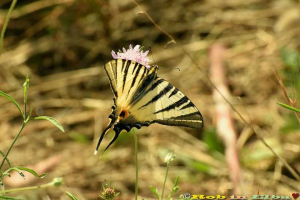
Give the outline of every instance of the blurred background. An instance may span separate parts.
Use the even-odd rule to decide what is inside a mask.
[[[166,169],[164,158],[171,149],[177,156],[171,166],[166,184],[166,195],[170,191],[176,176],[180,176],[179,185],[180,189],[173,197],[184,193],[212,195],[239,195],[268,194],[289,195],[300,190],[300,185],[296,179],[270,150],[262,144],[253,131],[261,135],[273,150],[283,157],[296,172],[300,173],[300,124],[294,113],[279,106],[276,102],[289,103],[283,93],[284,89],[293,102],[300,101],[300,75],[300,2],[296,0],[176,0],[138,1],[140,7],[130,0],[119,1],[83,0],[19,0],[12,14],[4,39],[3,53],[0,58],[0,89],[13,97],[22,105],[23,99],[23,84],[27,74],[31,80],[28,95],[28,106],[33,108],[33,116],[45,115],[54,117],[66,128],[64,134],[47,121],[35,121],[28,124],[8,157],[13,165],[29,166],[40,173],[49,172],[48,176],[41,180],[29,176],[25,181],[16,174],[4,180],[7,189],[47,183],[56,177],[64,177],[65,186],[9,195],[27,199],[68,199],[64,191],[71,192],[80,199],[93,200],[98,198],[102,183],[106,184],[111,180],[116,192],[121,192],[118,199],[133,199],[135,179],[134,150],[133,134],[124,132],[101,158],[93,154],[100,135],[107,124],[113,96],[103,65],[112,59],[111,51],[138,44],[151,49],[150,59],[160,67],[159,76],[170,82],[190,98],[202,113],[205,123],[203,130],[198,130],[164,126],[155,124],[137,131],[139,144],[139,198],[154,199],[150,186],[156,187],[161,191]],[[0,98],[0,150],[6,151],[20,128],[22,119],[16,107],[4,98]],[[169,42],[170,38],[162,32],[143,14],[142,10],[150,15],[156,23],[175,38],[199,65],[199,69],[179,45]],[[207,74],[240,114],[254,129],[249,128],[218,94],[208,80]],[[0,27],[4,23],[11,1],[0,0]],[[102,141],[101,150],[108,144],[114,135],[112,131]],[[279,78],[286,87],[280,86]]]

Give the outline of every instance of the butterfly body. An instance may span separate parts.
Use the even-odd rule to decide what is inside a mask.
[[[153,123],[157,123],[172,126],[181,126],[193,128],[203,128],[203,118],[200,112],[190,100],[181,92],[171,84],[163,79],[157,76],[158,67],[154,66],[149,69],[135,61],[120,59],[109,61],[104,67],[104,68],[108,76],[111,88],[115,97],[112,112],[109,116],[111,120],[101,136],[96,151],[97,151],[102,140],[106,132],[112,127],[115,132],[115,136],[105,150],[116,140],[122,130],[130,131],[133,127],[140,128],[143,126],[148,126]]]

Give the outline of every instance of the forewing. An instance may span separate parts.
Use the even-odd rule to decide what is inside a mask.
[[[107,63],[104,68],[108,76],[110,82],[111,88],[117,100],[117,105],[121,106],[125,104],[129,102],[132,97],[133,93],[137,90],[137,88],[147,75],[148,75],[149,71],[146,67],[136,62],[128,60],[123,59],[119,59],[117,60],[113,60]]]

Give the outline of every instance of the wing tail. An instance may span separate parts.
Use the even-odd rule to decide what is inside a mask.
[[[96,149],[94,153],[96,156],[97,153],[101,143],[104,137],[104,136],[112,126],[115,121],[116,120],[111,120],[107,127],[105,128],[98,142]]]
[[[120,129],[116,127],[114,128],[115,134],[115,136],[114,137],[109,144],[105,149],[103,152],[104,153],[116,140],[119,136],[121,131],[120,130]]]

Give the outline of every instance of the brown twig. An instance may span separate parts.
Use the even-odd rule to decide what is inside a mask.
[[[244,118],[233,105],[220,91],[212,81],[207,73],[204,72],[200,67],[195,60],[183,47],[180,43],[176,42],[176,41],[172,35],[171,35],[161,27],[157,24],[154,21],[148,13],[144,11],[138,3],[134,0],[131,0],[143,11],[138,13],[144,13],[150,21],[160,30],[168,36],[171,40],[172,41],[178,45],[179,45],[182,50],[192,61],[195,65],[207,79],[210,84],[222,97],[229,105],[231,108],[247,126],[249,126],[251,129],[256,135],[259,140],[276,156],[284,165],[296,179],[300,182],[300,177],[294,169],[279,155],[269,146],[266,142],[254,129],[252,125],[247,122]]]

